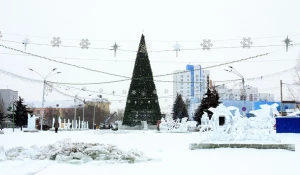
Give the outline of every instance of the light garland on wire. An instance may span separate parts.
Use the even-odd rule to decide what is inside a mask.
[[[45,83],[41,80],[38,80],[24,77],[10,72],[6,71],[2,69],[0,69],[0,74],[8,75],[9,76],[13,78],[17,78],[22,80],[25,81],[32,83]]]
[[[55,60],[53,59],[42,56],[41,56],[27,52],[17,49],[0,44],[0,47],[4,47],[3,48],[12,50],[18,52],[28,55],[40,58],[54,62],[55,62],[78,68],[83,69],[94,72],[101,73],[109,75],[114,76],[125,78],[132,80],[130,77],[125,76],[111,73],[100,71],[93,69],[80,66]],[[219,64],[206,67],[202,68],[203,69],[205,69],[217,67],[226,65],[239,62],[248,60],[268,55],[268,54],[272,52],[268,52],[266,53],[254,56],[241,59],[224,63]],[[184,70],[186,71],[182,71],[173,73],[157,75],[153,76],[154,77],[160,77],[172,75],[189,72],[191,71]],[[196,71],[201,69],[197,69],[196,69],[192,71]],[[144,77],[143,80],[147,78],[148,77]],[[119,80],[122,81],[127,81],[125,80]],[[152,78],[151,76],[150,78]]]
[[[68,63],[63,62],[61,61],[53,60],[53,59],[42,56],[41,56],[27,52],[17,49],[15,49],[11,47],[5,46],[1,44],[0,43],[0,47],[4,47],[3,48],[12,50],[18,52],[29,55],[40,58],[50,61],[66,65],[78,68],[83,69],[94,72],[105,74],[109,75],[114,76],[125,78],[130,78],[125,76],[124,76],[111,73],[105,72],[84,67]]]

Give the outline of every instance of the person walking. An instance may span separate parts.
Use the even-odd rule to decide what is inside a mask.
[[[57,133],[59,126],[59,124],[57,120],[54,124],[55,129],[55,133]]]

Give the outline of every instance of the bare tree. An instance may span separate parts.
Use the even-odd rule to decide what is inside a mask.
[[[124,113],[124,109],[117,109],[117,111],[118,115],[117,120],[119,120],[123,121]]]

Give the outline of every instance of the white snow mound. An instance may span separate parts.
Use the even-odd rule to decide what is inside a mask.
[[[114,145],[94,143],[73,142],[69,139],[68,139],[46,146],[42,147],[38,147],[35,145],[27,149],[20,147],[16,147],[5,151],[2,146],[0,149],[0,161],[7,160],[18,160],[26,158],[34,160],[43,160],[45,159],[54,160],[57,162],[64,162],[72,164],[80,164],[89,162],[94,160],[107,162],[108,163],[132,163],[152,160],[146,157],[145,157],[143,153],[135,149],[133,149],[127,152],[121,150]]]

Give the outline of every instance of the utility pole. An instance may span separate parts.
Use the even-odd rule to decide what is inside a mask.
[[[283,101],[282,88],[282,83],[283,85],[282,80],[280,80],[280,94],[281,102],[280,106],[281,116],[283,116]]]
[[[95,128],[95,114],[96,102],[94,105],[94,109],[93,122],[93,131]]]
[[[40,130],[42,131],[43,122],[44,112],[44,105],[45,97],[45,93],[46,79],[44,79],[43,93],[42,104],[42,114],[41,118],[40,122],[41,120],[40,125],[41,123]]]

